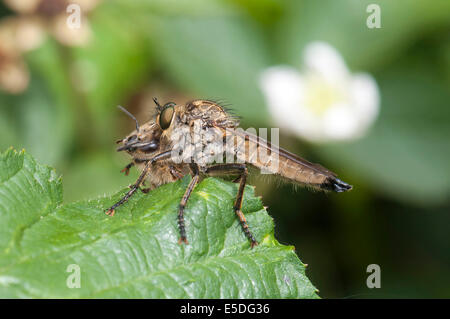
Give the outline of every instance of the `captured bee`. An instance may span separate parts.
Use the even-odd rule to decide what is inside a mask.
[[[157,113],[153,119],[141,125],[131,113],[119,106],[122,110],[136,122],[136,129],[123,139],[118,141],[117,151],[126,151],[133,159],[122,171],[128,174],[129,169],[134,166],[140,169],[141,173],[137,180],[120,200],[107,210],[106,214],[113,216],[117,208],[124,203],[139,189],[146,192],[161,185],[178,180],[189,174],[193,177],[181,199],[178,211],[179,243],[188,243],[185,227],[184,212],[190,196],[202,177],[207,176],[236,176],[235,182],[239,185],[233,208],[252,247],[259,244],[250,230],[241,208],[249,167],[259,168],[262,172],[277,175],[289,182],[320,190],[342,192],[351,190],[352,186],[338,179],[336,174],[317,164],[310,163],[296,155],[271,144],[261,137],[239,128],[239,120],[218,103],[208,100],[194,100],[180,106],[170,101],[162,106],[154,97]],[[141,188],[145,181],[149,183],[149,188]]]

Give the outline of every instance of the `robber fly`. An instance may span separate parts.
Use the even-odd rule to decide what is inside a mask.
[[[332,172],[317,164],[311,163],[285,150],[275,147],[260,137],[240,130],[235,130],[239,125],[239,120],[218,103],[208,100],[196,100],[180,105],[170,102],[161,106],[154,97],[157,112],[155,118],[140,126],[137,119],[125,109],[118,106],[136,122],[136,129],[123,139],[116,142],[120,145],[116,151],[125,151],[132,157],[132,161],[121,171],[128,175],[131,166],[136,166],[142,171],[137,180],[120,200],[107,210],[106,214],[113,216],[117,208],[124,203],[140,188],[144,193],[163,184],[179,180],[189,173],[192,178],[181,200],[178,211],[179,243],[188,243],[185,230],[184,211],[189,197],[202,176],[237,176],[236,182],[240,182],[233,208],[252,247],[258,244],[249,228],[241,208],[249,167],[264,169],[293,183],[321,190],[340,192],[352,190],[352,186],[342,181]],[[198,139],[198,133],[209,132],[208,138]],[[264,151],[271,156],[264,158],[256,154]],[[149,188],[141,188],[145,181],[149,182]],[[234,162],[229,161],[230,155]],[[225,156],[228,160],[223,162]]]

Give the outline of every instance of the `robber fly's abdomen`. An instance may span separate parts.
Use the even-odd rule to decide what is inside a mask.
[[[316,187],[319,186],[326,181],[327,177],[326,175],[318,171],[309,168],[301,164],[294,161],[283,156],[279,156],[279,163],[278,174],[284,177],[301,184],[308,185]]]
[[[317,164],[311,163],[297,156],[278,147],[274,147],[264,140],[255,136],[245,133],[237,135],[237,144],[241,145],[245,144],[245,150],[241,147],[237,149],[241,149],[236,154],[239,159],[260,169],[262,173],[278,175],[292,182],[302,185],[324,190],[329,190],[337,192],[349,191],[353,187],[338,179],[334,173]]]

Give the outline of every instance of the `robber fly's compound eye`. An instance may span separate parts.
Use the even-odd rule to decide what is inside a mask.
[[[174,114],[174,110],[173,106],[168,106],[166,105],[162,111],[159,117],[159,124],[161,128],[161,129],[165,130],[170,127]]]

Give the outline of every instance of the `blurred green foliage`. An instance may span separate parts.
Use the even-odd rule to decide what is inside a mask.
[[[40,161],[54,166],[63,174],[64,196],[66,201],[90,198],[106,193],[111,193],[132,182],[137,173],[126,178],[118,172],[127,162],[126,156],[114,152],[114,141],[133,129],[133,123],[115,109],[116,104],[122,104],[137,114],[142,122],[150,117],[152,106],[147,97],[152,96],[181,103],[192,98],[214,98],[226,101],[242,118],[243,127],[269,127],[273,125],[258,86],[258,75],[266,67],[279,64],[288,64],[300,67],[302,50],[309,41],[325,40],[339,50],[352,71],[369,71],[375,78],[380,88],[381,106],[379,118],[367,136],[354,142],[319,145],[311,145],[289,136],[280,137],[281,146],[328,167],[355,186],[351,194],[312,194],[302,190],[296,192],[289,186],[274,187],[271,183],[257,181],[257,188],[276,223],[276,235],[280,241],[295,245],[307,263],[314,264],[309,275],[324,297],[450,297],[449,195],[450,191],[450,2],[446,0],[425,1],[415,0],[345,0],[299,1],[213,0],[178,1],[110,0],[104,2],[88,16],[94,36],[88,46],[81,48],[65,48],[49,37],[40,48],[27,54],[26,58],[31,74],[31,83],[22,95],[0,94],[0,149],[24,147]],[[382,290],[368,290],[365,284],[367,264],[378,263],[382,270]],[[365,9],[372,2],[381,6],[382,29],[368,29],[365,24],[368,14]],[[0,11],[5,16],[12,14],[4,8]]]

